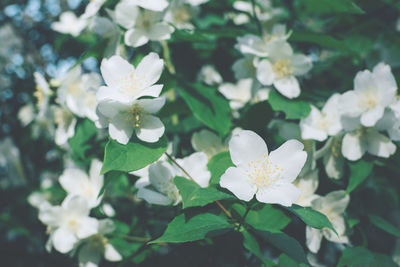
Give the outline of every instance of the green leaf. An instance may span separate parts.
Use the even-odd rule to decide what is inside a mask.
[[[275,91],[271,91],[269,95],[268,101],[274,111],[282,111],[286,114],[286,119],[298,119],[307,117],[311,110],[310,106],[307,102],[299,100],[294,100],[288,99],[283,96],[282,96]]]
[[[340,41],[332,37],[332,36],[320,33],[309,32],[305,31],[294,31],[291,36],[290,35],[289,41],[296,42],[302,42],[316,44],[322,47],[327,48],[346,53],[350,53],[352,51],[347,45],[344,41]]]
[[[273,246],[285,253],[290,257],[297,262],[302,263],[308,264],[307,258],[303,248],[297,240],[290,236],[282,232],[275,232],[263,231],[257,230],[256,233],[267,241]]]
[[[150,242],[150,244],[155,243],[167,242],[170,243],[180,243],[194,241],[203,239],[210,236],[213,236],[219,233],[223,230],[225,231],[234,227],[229,223],[227,222],[226,218],[222,217],[209,213],[203,213],[190,218],[186,218],[185,214],[180,214],[171,221],[162,236],[155,240]]]
[[[107,240],[115,247],[115,248],[123,257],[124,258],[128,258],[138,251],[143,244],[135,242],[136,243],[131,243],[121,238],[112,238]]]
[[[196,118],[212,129],[218,132],[221,136],[225,136],[229,132],[232,125],[231,116],[231,112],[229,104],[227,100],[220,95],[218,95],[216,89],[207,87],[197,83],[195,84],[190,84],[184,89],[178,86],[178,90],[180,94],[185,101]]]
[[[381,217],[374,215],[368,215],[370,222],[375,225],[375,226],[388,233],[394,235],[392,236],[400,237],[400,229],[392,224]]]
[[[373,163],[367,162],[362,160],[354,163],[349,163],[350,171],[350,173],[349,182],[346,190],[348,194],[349,193],[351,192],[359,186],[364,180],[368,178],[368,177],[371,173],[373,169]]]
[[[225,151],[217,154],[212,157],[209,162],[207,166],[211,174],[210,184],[212,185],[215,184],[219,184],[220,178],[225,171],[230,167],[236,166],[232,163],[232,162],[229,151]]]
[[[338,263],[337,267],[393,267],[397,266],[390,257],[383,254],[378,253],[374,253],[363,247],[347,247],[344,251]]]
[[[232,195],[219,191],[214,187],[203,188],[193,181],[183,177],[175,177],[174,182],[178,189],[182,198],[183,208],[186,208],[198,206],[204,206],[217,200],[228,199],[236,199]]]
[[[245,112],[243,116],[240,121],[240,126],[244,129],[252,130],[255,131],[260,130],[265,128],[265,127],[270,121],[273,117],[274,114],[268,101],[264,101],[259,103],[258,103],[249,107]]]
[[[313,227],[314,228],[321,229],[325,227],[330,229],[337,233],[336,231],[327,217],[323,214],[313,209],[308,207],[304,207],[294,204],[290,207],[284,207],[288,210],[296,215],[305,223],[309,226]]]
[[[335,1],[329,0],[304,0],[305,5],[306,3],[307,10],[308,12],[315,13],[343,13],[360,14],[364,14],[364,11],[351,0],[333,0]]]
[[[285,213],[269,204],[262,204],[259,208],[251,209],[248,213],[246,217],[245,222],[250,225],[254,228],[258,230],[265,230],[273,232],[277,232],[283,229],[289,224],[291,220]],[[246,206],[237,203],[232,205],[232,208],[238,213],[240,217],[243,217],[246,210]]]
[[[266,259],[262,254],[258,243],[255,237],[250,233],[246,230],[245,229],[242,233],[244,239],[243,240],[243,246],[257,257],[267,266],[273,266],[276,265],[272,262]]]
[[[71,138],[68,141],[72,149],[76,154],[79,158],[84,159],[86,158],[86,151],[90,149],[91,149],[92,146],[88,143],[97,133],[97,129],[95,125],[90,120],[86,119],[76,127],[75,135]]]
[[[279,256],[279,258],[278,267],[298,267],[299,265],[291,258],[287,255],[283,253]]]
[[[138,170],[145,167],[150,164],[156,161],[166,152],[168,145],[167,139],[164,135],[158,142],[154,143],[148,143],[138,140],[136,137],[135,140],[130,142],[126,145],[122,145],[115,141],[110,139],[105,148],[105,153],[103,166],[101,172],[103,174],[112,170],[127,172]]]

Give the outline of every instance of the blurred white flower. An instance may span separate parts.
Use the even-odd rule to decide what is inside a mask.
[[[280,204],[284,206],[291,206],[299,197],[301,193],[299,189],[292,184],[300,172],[306,161],[307,154],[303,149],[303,144],[296,140],[289,140],[268,155],[268,149],[263,139],[255,133],[247,130],[244,130],[233,136],[229,143],[229,148],[232,161],[236,166],[228,168],[225,173],[221,176],[220,185],[229,190],[238,198],[245,201],[250,201],[256,194],[256,199],[261,202],[266,203]]]
[[[343,94],[340,100],[340,108],[342,109],[342,113],[347,116],[356,117],[360,116],[360,121],[363,126],[370,127],[374,126],[379,119],[383,116],[385,108],[389,106],[394,100],[397,89],[397,85],[392,73],[390,66],[384,63],[380,63],[375,66],[372,72],[366,70],[358,72],[354,80],[354,90],[348,91]]]
[[[80,18],[83,19],[87,19],[96,15],[106,0],[90,0],[89,4],[86,7],[84,12],[81,16]]]
[[[33,95],[35,96],[37,100],[38,116],[43,116],[46,111],[48,110],[50,97],[53,93],[44,77],[39,73],[35,71],[34,76],[34,77],[36,85],[36,89]]]
[[[297,204],[304,207],[310,207],[313,200],[319,197],[319,195],[315,194],[316,191],[318,187],[319,182],[318,175],[318,169],[314,169],[309,171],[304,174],[300,174],[299,176],[293,183],[301,192],[301,193],[295,204]]]
[[[114,232],[115,228],[113,221],[109,219],[104,219],[99,221],[98,226],[98,234],[93,235],[86,239],[83,245],[79,250],[78,255],[79,267],[92,267],[99,266],[100,261],[103,256],[107,260],[113,262],[122,261],[122,256],[108,240],[105,235]]]
[[[93,208],[99,205],[102,199],[102,196],[99,196],[100,191],[103,186],[104,176],[100,174],[102,166],[102,162],[96,159],[93,159],[90,166],[89,177],[85,171],[77,168],[66,168],[58,180],[63,188],[68,194],[67,198],[71,198],[77,195],[85,198],[89,208]]]
[[[192,135],[191,142],[192,146],[194,150],[199,152],[203,152],[210,158],[219,153],[228,150],[228,149],[227,145],[223,144],[221,138],[220,138],[214,133],[208,130],[204,129],[202,131],[196,132]]]
[[[2,170],[0,176],[0,188],[4,189],[10,186],[18,186],[24,184],[26,181],[25,173],[21,159],[20,151],[10,136],[8,136],[1,140],[0,141],[0,169]]]
[[[49,241],[51,245],[53,245],[56,250],[62,253],[69,253],[79,241],[95,234],[98,232],[98,223],[97,219],[89,217],[90,208],[85,198],[78,196],[73,196],[75,197],[65,199],[61,205],[62,206],[49,206],[41,208],[39,212],[39,219],[48,226],[51,234]]]
[[[302,139],[312,139],[322,141],[326,140],[328,136],[333,136],[339,133],[342,129],[341,120],[341,116],[338,107],[341,96],[338,94],[334,94],[327,100],[321,112],[316,107],[312,105],[310,114],[305,118],[300,120],[300,126],[302,134]]]
[[[320,229],[312,228],[308,226],[306,228],[306,242],[307,246],[311,252],[316,253],[319,251],[320,246],[323,236],[328,240],[332,242],[339,243],[348,243],[349,241],[346,235],[346,226],[343,214],[349,204],[350,198],[348,194],[344,191],[340,190],[338,191],[334,191],[330,193],[323,197],[320,197],[312,201],[311,205],[313,209],[317,210],[327,216],[332,225],[338,234],[334,233],[331,229],[326,228]]]
[[[61,81],[61,85],[58,89],[57,94],[59,103],[66,106],[69,110],[79,117],[86,117],[93,121],[99,120],[96,114],[96,108],[97,104],[96,97],[96,93],[98,89],[102,83],[100,75],[96,73],[83,74],[80,65],[70,70],[67,74],[65,78]]]
[[[70,34],[75,37],[79,35],[86,27],[88,23],[86,19],[82,18],[78,18],[72,11],[66,11],[61,14],[58,22],[54,22],[51,24],[51,28],[55,31],[66,34]]]
[[[106,119],[108,123],[109,133],[111,138],[122,144],[127,144],[134,131],[136,133],[137,137],[143,141],[152,143],[157,142],[164,133],[165,128],[161,120],[158,117],[151,115],[157,112],[162,108],[165,103],[165,98],[163,97],[152,99],[143,99],[135,100],[130,103],[122,103],[111,100],[105,100],[100,102],[98,106],[98,110]]]
[[[315,154],[315,158],[316,160],[323,156],[323,162],[327,176],[334,179],[339,179],[343,177],[344,171],[344,166],[345,160],[342,154],[341,149],[342,144],[343,134],[342,134],[329,138],[322,148],[318,150]]]
[[[284,41],[277,40],[269,43],[268,46],[269,57],[260,61],[255,64],[257,69],[257,79],[264,85],[273,85],[283,95],[288,98],[297,98],[300,94],[300,87],[298,81],[295,76],[301,76],[307,74],[312,67],[312,59],[302,54],[294,54],[290,45]]]
[[[75,133],[75,128],[77,121],[76,117],[66,108],[62,106],[52,106],[52,108],[54,119],[55,124],[56,123],[57,127],[55,131],[55,143],[60,146],[62,146],[66,144],[69,138],[73,137]]]
[[[282,14],[282,9],[278,8],[273,8],[270,0],[260,0],[256,1],[255,10],[258,19],[262,22],[266,22],[270,20],[276,16]],[[233,4],[233,8],[244,13],[238,14],[234,16],[233,21],[237,25],[248,23],[252,20],[249,14],[253,14],[253,8],[251,2],[241,1],[235,1]]]
[[[213,85],[217,85],[223,82],[223,78],[215,68],[214,66],[210,65],[204,65],[200,70],[197,79],[204,82],[206,84],[211,86]]]
[[[30,124],[35,118],[35,112],[34,108],[32,104],[26,104],[19,109],[17,116],[20,121],[22,126],[24,127]]]
[[[187,4],[185,0],[172,0],[168,8],[165,13],[163,20],[166,22],[173,24],[176,28],[181,29],[185,29],[189,30],[194,29],[194,25],[190,22],[193,17],[197,14],[199,10],[195,7],[191,5]]]
[[[164,62],[157,54],[152,52],[143,58],[136,68],[120,56],[114,56],[108,59],[103,59],[101,66],[101,74],[107,86],[101,86],[97,93],[97,101],[100,102],[104,100],[114,100],[123,103],[130,103],[139,97],[146,96],[158,97],[162,89],[163,85],[159,84],[155,84],[159,79],[163,70]]]
[[[256,68],[254,65],[254,57],[250,55],[245,55],[243,58],[236,60],[232,66],[232,70],[234,73],[235,79],[240,80],[240,79],[251,78],[255,78],[256,76]]]

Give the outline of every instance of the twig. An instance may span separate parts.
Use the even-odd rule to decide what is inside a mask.
[[[255,0],[251,0],[252,6],[253,19],[254,19],[258,30],[261,36],[262,34],[263,36],[263,29],[260,21],[257,16],[255,6],[256,8]]]
[[[176,72],[175,68],[172,62],[169,47],[167,41],[163,40],[165,41],[162,41],[163,54],[165,61],[166,66],[170,74],[175,74]]]
[[[189,179],[196,183],[196,182],[192,176],[178,163],[177,162],[171,155],[166,152],[165,151],[166,156],[186,175]],[[231,219],[233,218],[230,212],[224,207],[220,201],[216,200],[215,202],[227,216],[227,217]]]

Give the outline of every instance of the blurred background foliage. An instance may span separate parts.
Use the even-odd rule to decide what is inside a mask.
[[[68,69],[78,62],[82,62],[84,70],[97,71],[105,49],[104,43],[93,33],[87,32],[76,38],[51,31],[50,25],[63,11],[72,10],[77,14],[82,13],[88,1],[74,0],[1,0],[0,5],[0,140],[3,145],[11,140],[18,147],[19,152],[3,146],[0,156],[0,251],[2,266],[71,266],[75,264],[74,260],[65,255],[45,252],[46,228],[37,220],[37,211],[30,207],[26,200],[29,193],[40,185],[40,176],[44,170],[52,174],[62,173],[61,152],[46,138],[31,139],[29,129],[22,127],[17,117],[18,110],[27,103],[36,103],[33,94],[35,87],[32,75],[35,70],[44,73],[49,80],[62,76]],[[310,79],[304,79],[302,99],[321,105],[333,92],[342,92],[352,88],[354,75],[359,70],[372,67],[381,60],[392,66],[395,77],[400,77],[400,33],[394,31],[400,15],[400,2],[393,0],[359,0],[354,8],[331,6],[329,0],[283,0],[273,1],[275,6],[283,7],[282,21],[294,31],[289,40],[297,49],[322,60],[316,61]],[[241,56],[233,47],[237,37],[249,32],[258,33],[255,23],[247,27],[234,25],[224,14],[235,10],[229,8],[234,0],[213,0],[202,8],[202,13],[194,22],[198,31],[193,35],[177,30],[171,41],[171,55],[178,75],[189,81],[194,81],[201,65],[213,63],[226,81],[234,81],[231,69],[233,62]],[[377,176],[364,187],[353,194],[348,213],[354,224],[355,244],[362,244],[374,251],[389,254],[396,239],[369,223],[357,224],[370,212],[386,217],[391,216],[400,217],[398,213],[400,184],[398,163],[400,159],[400,151],[389,160],[374,167]],[[173,245],[167,250],[162,244],[145,248],[143,244],[118,242],[129,257],[122,264],[130,267],[133,263],[149,266],[168,264],[178,266],[236,266],[257,265],[259,260],[243,253],[241,236],[236,232],[214,238],[212,247],[208,240],[182,245]],[[118,218],[121,222],[117,231],[130,234],[149,232],[158,237],[177,211],[160,207],[146,208],[146,203],[135,204],[128,198],[134,193],[133,181],[125,175],[114,174],[111,192],[107,197],[113,203],[118,203]],[[190,149],[190,137],[178,134],[192,132],[202,126],[179,99],[177,105],[166,106],[162,112],[169,137],[180,136],[181,149],[177,155],[186,155]],[[271,110],[258,117],[247,106],[248,114],[245,120],[246,126],[260,132],[264,132],[266,123],[272,117]],[[336,184],[344,181],[333,181],[321,175],[319,193],[323,194],[340,187]],[[299,239],[304,239],[304,228],[294,221],[287,229],[289,234]],[[85,151],[80,152],[74,149],[75,160],[86,167],[90,161]],[[130,58],[137,58],[151,50],[147,47],[126,51]],[[102,158],[104,143],[98,143],[93,136],[89,141],[99,146],[91,155]],[[167,89],[175,86],[173,79],[165,73],[162,78]],[[339,255],[331,254],[331,258],[325,261],[333,265]],[[8,159],[15,154],[22,162],[15,164]],[[181,119],[179,125],[173,123],[172,113]],[[84,125],[82,121],[78,124],[86,134],[94,129],[83,129]],[[105,6],[113,7],[118,2],[109,0]],[[152,50],[161,50],[160,46],[153,46]],[[82,147],[78,139],[75,148]],[[349,0],[336,0],[345,3]],[[113,265],[105,262],[104,266]]]

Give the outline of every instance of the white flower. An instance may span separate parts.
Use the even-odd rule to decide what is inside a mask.
[[[129,103],[142,96],[147,96],[158,97],[163,87],[161,84],[154,84],[160,79],[164,64],[163,60],[155,53],[150,53],[143,58],[136,68],[120,56],[114,56],[108,59],[103,59],[101,66],[101,72],[107,86],[101,86],[97,93],[97,97],[98,103],[105,99],[109,100],[113,100],[124,103]]]
[[[163,97],[152,99],[141,99],[133,101],[130,103],[122,103],[114,101],[106,100],[99,102],[98,109],[103,116],[105,116],[108,122],[109,133],[112,138],[122,144],[127,144],[134,131],[138,138],[146,142],[152,143],[157,142],[164,133],[165,127],[159,118],[152,115],[152,114],[156,113],[162,108],[165,103],[165,98]]]
[[[256,0],[255,11],[258,19],[262,22],[266,22],[270,20],[276,16],[281,14],[282,10],[278,8],[273,8],[269,0],[261,0],[257,1]],[[251,18],[248,14],[253,14],[253,8],[251,2],[241,1],[234,1],[233,8],[239,11],[246,12],[236,15],[233,19],[234,23],[237,25],[245,24],[250,22]]]
[[[156,11],[162,11],[168,6],[168,2],[165,0],[124,0],[124,2],[126,2],[132,5],[135,5],[145,9]]]
[[[300,86],[295,76],[305,75],[312,67],[312,63],[311,58],[301,54],[294,54],[290,45],[284,41],[271,41],[268,45],[269,58],[256,63],[257,73],[257,79],[264,85],[269,85],[273,84],[280,93],[288,98],[294,98],[300,96]]]
[[[69,71],[66,76],[61,82],[61,85],[57,91],[59,103],[65,105],[72,112],[76,115],[80,117],[87,117],[93,121],[99,120],[96,114],[96,108],[97,104],[96,97],[96,90],[100,87],[102,83],[100,75],[96,73],[83,74],[80,66],[77,66]]]
[[[164,16],[163,20],[172,24],[177,28],[180,29],[185,29],[189,30],[194,29],[193,23],[192,25],[189,21],[197,14],[198,8],[192,6],[185,3],[185,0],[172,0]]]
[[[62,206],[50,206],[39,209],[39,219],[48,226],[51,232],[50,237],[50,242],[56,250],[62,253],[66,253],[72,250],[79,240],[86,238],[95,234],[98,232],[98,223],[97,219],[89,217],[90,209],[85,199],[79,196],[73,196],[75,197],[65,199],[61,205]]]
[[[309,171],[304,174],[300,174],[299,176],[293,183],[299,190],[300,188],[301,193],[298,199],[295,203],[301,206],[306,207],[310,207],[313,200],[319,197],[319,195],[315,194],[316,189],[317,190],[319,182],[318,177],[318,169],[314,169]]]
[[[334,191],[328,194],[324,197],[320,197],[312,201],[312,208],[322,213],[327,216],[332,225],[338,234],[334,233],[331,229],[326,228],[320,229],[312,228],[308,226],[306,228],[306,242],[307,246],[312,253],[317,253],[320,247],[321,241],[323,236],[328,240],[332,242],[339,243],[348,243],[349,241],[346,235],[346,227],[344,218],[343,213],[346,209],[349,203],[350,199],[349,195],[345,191],[339,190],[341,191]]]
[[[232,70],[234,73],[235,79],[239,80],[242,79],[248,78],[252,78],[256,77],[256,69],[254,65],[254,57],[250,55],[245,55],[243,58],[236,60],[232,66]]]
[[[143,199],[150,203],[160,205],[177,205],[181,200],[180,194],[173,181],[176,176],[184,177],[190,179],[180,168],[165,161],[159,161],[149,166],[148,176],[143,176],[137,181],[135,185],[138,189],[137,197]],[[190,174],[196,183],[202,187],[208,187],[211,174],[207,168],[208,158],[206,154],[202,152],[196,152],[189,156],[182,159],[176,159],[177,163]]]
[[[25,184],[26,180],[23,163],[22,164],[20,151],[14,143],[13,139],[9,136],[8,136],[1,140],[0,141],[0,167],[2,171],[0,182],[0,188],[5,188],[11,185],[15,186]]]
[[[78,195],[85,198],[90,208],[98,206],[103,196],[99,196],[100,191],[103,185],[104,176],[99,174],[103,163],[96,159],[93,159],[90,166],[89,177],[86,172],[80,169],[76,168],[69,168],[65,169],[62,175],[60,176],[59,181],[61,185],[68,194],[67,199]]]
[[[67,12],[63,12],[60,16],[60,21],[51,23],[51,28],[55,31],[66,34],[70,34],[75,37],[78,36],[87,25],[87,20],[86,20],[82,18],[77,18],[75,14],[71,11],[65,11]]]
[[[146,10],[141,10],[131,1],[123,1],[118,3],[116,7],[115,14],[117,23],[118,23],[129,30],[125,34],[125,44],[129,46],[138,47],[143,45],[149,41],[160,41],[169,39],[174,28],[166,22],[162,21],[162,13]]]
[[[200,152],[204,152],[210,158],[216,154],[227,150],[227,145],[223,144],[221,139],[214,133],[208,130],[204,129],[202,131],[196,132],[192,135],[191,142],[192,146],[194,150]]]
[[[85,242],[80,249],[78,254],[79,266],[82,267],[93,267],[98,266],[103,255],[105,259],[109,261],[114,262],[122,260],[122,256],[121,255],[108,240],[104,235],[109,234],[115,230],[114,222],[109,219],[99,220],[98,227],[98,234],[91,236],[85,240]]]
[[[330,137],[323,147],[315,153],[315,158],[316,160],[323,156],[323,162],[327,176],[334,179],[339,179],[343,177],[344,171],[344,166],[345,160],[341,152],[343,134],[332,137]]]
[[[206,84],[212,86],[210,85],[215,85],[219,84],[223,82],[223,79],[214,66],[210,65],[204,65],[200,70],[197,79],[204,82]]]
[[[26,104],[19,109],[17,116],[20,121],[22,126],[24,127],[30,124],[35,118],[35,112],[34,108],[32,104]]]
[[[38,116],[43,116],[46,112],[48,108],[49,104],[50,97],[52,94],[52,92],[47,82],[43,76],[39,73],[35,71],[34,76],[34,77],[36,85],[36,89],[34,93],[34,97],[35,96],[37,100]]]
[[[379,119],[383,116],[385,107],[389,106],[393,102],[397,89],[396,82],[391,72],[391,67],[383,63],[380,63],[375,66],[372,72],[366,70],[358,72],[354,80],[354,89],[343,94],[340,101],[343,114],[349,116],[354,117],[361,116],[360,120],[362,125],[369,127],[374,126]]]
[[[230,105],[231,109],[236,110],[242,108],[246,103],[250,101],[251,97],[251,91],[253,83],[253,79],[248,78],[250,79],[243,79],[238,81],[237,84],[227,83],[221,84],[218,89],[229,101],[230,99]]]
[[[345,129],[347,128],[351,132],[346,133],[344,137],[342,142],[342,146],[341,150],[344,157],[350,160],[354,161],[359,159],[367,152],[373,155],[380,157],[387,158],[395,153],[397,147],[389,138],[379,132],[377,128],[372,128],[360,127],[360,122],[359,118],[350,118],[344,117],[342,120]]]
[[[341,98],[339,94],[333,94],[327,101],[321,112],[315,107],[311,105],[311,111],[309,115],[305,118],[300,120],[300,126],[302,134],[302,139],[312,139],[320,141],[324,141],[328,136],[333,136],[339,133],[342,129],[341,121],[341,117],[338,108],[339,102]]]
[[[229,167],[221,177],[220,182],[221,187],[227,188],[238,198],[245,201],[250,201],[256,195],[257,200],[264,203],[273,203],[288,206],[292,205],[300,196],[300,190],[292,184],[300,172],[305,163],[307,157],[307,153],[303,151],[304,146],[298,140],[289,140],[268,155],[268,149],[263,139],[255,133],[247,130],[244,130],[233,136],[229,143],[229,148],[232,161],[237,167]]]
[[[87,6],[86,7],[84,12],[81,16],[80,18],[83,19],[87,19],[96,15],[102,6],[104,4],[105,0],[91,0]]]
[[[380,130],[384,131],[388,131],[387,132],[391,140],[396,141],[400,141],[400,118],[396,112],[392,110],[388,109],[386,109],[382,118],[376,123],[375,127]]]
[[[54,120],[57,126],[55,133],[55,143],[60,146],[62,146],[66,144],[69,138],[71,138],[75,133],[75,128],[77,121],[76,117],[67,109],[62,106],[52,106],[52,108],[54,116]]]
[[[265,57],[277,52],[274,48],[269,45],[275,41],[281,41],[277,43],[280,45],[287,40],[291,33],[286,33],[286,26],[282,24],[275,24],[273,27],[271,32],[265,34],[261,37],[251,34],[246,34],[245,36],[237,38],[237,43],[235,46],[235,48],[244,54],[248,54],[253,55],[260,57]]]

